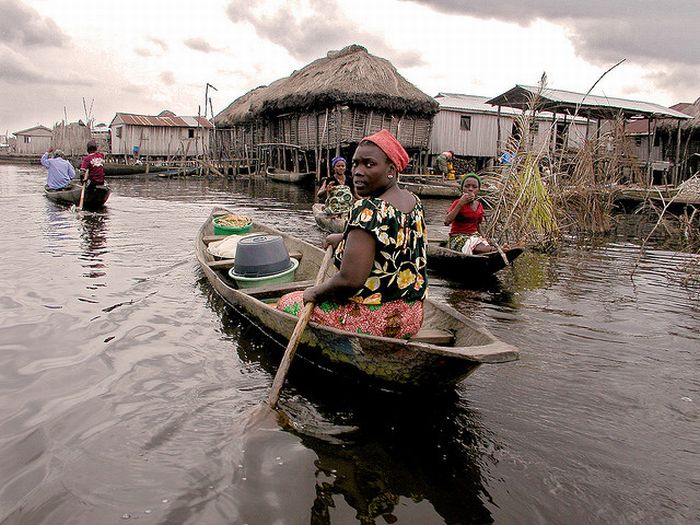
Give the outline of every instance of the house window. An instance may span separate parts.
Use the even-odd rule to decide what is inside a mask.
[[[471,116],[462,115],[460,118],[460,129],[464,130],[468,130],[467,131],[471,129]]]
[[[122,136],[122,127],[118,127],[116,128],[115,129],[115,134],[117,138],[121,138]]]
[[[642,145],[642,137],[640,136],[636,136],[634,137],[635,145],[638,146],[638,147]]]
[[[24,143],[31,143],[31,137],[29,136],[24,136]]]
[[[194,129],[188,129],[188,138],[192,139],[193,137],[194,139]]]

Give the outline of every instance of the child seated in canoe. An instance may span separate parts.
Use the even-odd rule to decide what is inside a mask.
[[[325,203],[324,212],[330,215],[335,214],[346,214],[352,207],[354,200],[354,193],[346,177],[346,160],[342,157],[334,157],[331,162],[333,173],[330,177],[324,179],[317,193],[318,198],[326,197]]]
[[[325,243],[335,247],[335,262],[340,270],[326,281],[300,292],[293,292],[282,297],[277,304],[277,309],[299,316],[305,302],[316,303],[310,321],[342,330],[378,336],[408,339],[419,331],[423,318],[423,302],[427,291],[425,227],[422,204],[415,195],[397,185],[398,173],[405,168],[409,158],[401,144],[385,129],[362,140],[354,154],[352,162],[352,172],[356,190],[361,199],[354,204],[349,214],[348,225],[343,233],[329,235]]]
[[[461,178],[460,187],[462,194],[459,199],[455,200],[449,208],[444,220],[444,225],[451,225],[447,248],[469,255],[487,253],[497,250],[481,235],[480,226],[484,217],[484,207],[478,199],[478,193],[481,186],[481,178],[474,173],[468,173]]]

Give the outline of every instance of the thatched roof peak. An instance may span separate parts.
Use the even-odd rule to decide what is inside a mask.
[[[695,129],[700,128],[700,97],[698,97],[694,103],[680,103],[670,107],[675,109],[692,117],[692,118],[681,123],[681,129]],[[659,127],[666,129],[675,129],[678,125],[679,122],[665,119],[659,122]]]
[[[437,112],[439,107],[436,101],[405,79],[388,60],[372,55],[362,46],[354,44],[339,50],[330,51],[323,57],[294,72],[288,77],[280,79],[265,87],[260,87],[250,91],[232,103],[214,119],[218,126],[246,122],[256,117],[291,112],[314,111],[341,105],[356,106],[389,113],[401,113],[419,116],[428,116]]]
[[[326,57],[331,59],[338,58],[346,55],[357,52],[363,52],[369,54],[366,48],[360,45],[356,44],[352,44],[340,50],[329,50]]]

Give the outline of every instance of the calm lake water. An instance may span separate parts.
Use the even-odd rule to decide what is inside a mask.
[[[522,351],[520,362],[482,367],[454,390],[440,396],[412,396],[383,393],[347,384],[295,360],[280,403],[301,430],[244,430],[253,412],[266,398],[283,349],[221,301],[209,287],[194,259],[193,238],[213,205],[225,205],[319,244],[323,237],[312,219],[310,191],[275,183],[147,177],[112,181],[113,195],[103,213],[82,213],[48,202],[40,191],[46,175],[40,166],[0,165],[0,468],[0,524],[338,524],[591,523],[687,524],[700,522],[700,310],[698,291],[682,286],[682,269],[693,257],[651,246],[641,257],[635,227],[626,216],[617,235],[594,244],[565,246],[557,255],[526,254],[494,279],[469,289],[438,279],[431,279],[430,295],[455,307]],[[426,201],[429,223],[438,224],[449,201]]]

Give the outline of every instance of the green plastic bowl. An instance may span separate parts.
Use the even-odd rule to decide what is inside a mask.
[[[222,235],[241,234],[248,233],[251,229],[253,224],[251,223],[245,226],[241,227],[229,227],[218,224],[218,218],[213,218],[214,232],[215,235]]]
[[[293,281],[295,272],[298,267],[299,263],[298,259],[290,258],[292,265],[289,269],[279,273],[264,277],[247,277],[239,276],[234,273],[235,266],[229,270],[228,275],[234,280],[235,280],[239,288],[250,288],[275,284],[287,283]]]

